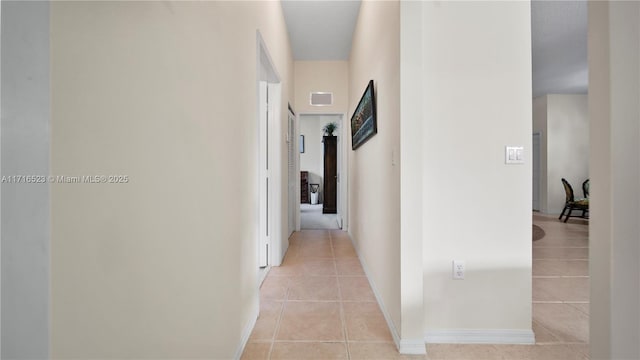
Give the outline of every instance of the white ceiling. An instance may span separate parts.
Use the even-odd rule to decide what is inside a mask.
[[[532,4],[532,55],[533,77],[533,97],[551,93],[586,93],[588,88],[587,33],[587,0],[560,1],[534,0]]]
[[[586,93],[588,86],[587,53],[587,0],[554,1],[544,0],[532,0],[532,45],[533,93],[534,97],[550,93]],[[282,0],[282,5],[295,60],[348,60],[351,47],[352,37],[360,6],[360,0]]]
[[[360,7],[360,0],[344,0],[340,1],[330,0],[283,0],[282,5],[292,47],[293,55],[295,60],[348,60],[351,48],[352,37]]]

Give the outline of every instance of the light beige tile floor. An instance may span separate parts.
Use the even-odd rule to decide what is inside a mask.
[[[428,359],[432,360],[493,359],[530,359],[543,360],[588,359],[589,288],[588,267],[588,226],[586,221],[573,219],[565,224],[550,216],[534,215],[533,222],[545,230],[545,237],[533,243],[533,314],[532,325],[536,338],[536,345],[483,345],[427,344],[427,356],[403,356],[398,353],[377,302],[347,234],[338,230],[308,230],[295,233],[290,239],[290,246],[282,266],[271,269],[261,288],[261,312],[241,359]]]

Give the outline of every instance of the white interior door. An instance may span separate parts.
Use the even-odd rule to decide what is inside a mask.
[[[270,182],[269,159],[269,120],[268,83],[265,81],[260,81],[259,86],[259,102],[260,152],[260,225],[259,262],[259,267],[266,267],[269,262],[268,258],[270,241],[271,222],[270,215],[271,199]]]

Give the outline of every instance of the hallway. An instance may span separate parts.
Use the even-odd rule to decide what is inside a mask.
[[[323,214],[322,210],[323,204],[304,204],[300,204],[300,227],[302,230],[339,229],[339,227],[336,214]]]
[[[533,223],[544,230],[545,236],[533,243],[533,327],[536,337],[536,345],[485,345],[427,344],[427,357],[400,355],[397,350],[347,233],[337,230],[306,230],[292,234],[289,249],[282,266],[272,268],[261,288],[261,313],[241,359],[425,359],[436,360],[491,359],[588,360],[589,292],[588,261],[588,222],[578,219],[563,224],[554,216],[534,214]]]
[[[242,359],[349,359],[371,359],[374,354],[393,354],[397,352],[390,333],[349,238],[345,232],[337,230],[303,230],[292,235],[289,248],[282,266],[272,267],[261,288],[261,312]]]

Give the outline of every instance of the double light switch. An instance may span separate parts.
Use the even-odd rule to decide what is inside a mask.
[[[523,147],[506,146],[505,149],[505,163],[508,164],[523,164],[524,162],[524,157],[523,153],[524,151]]]

